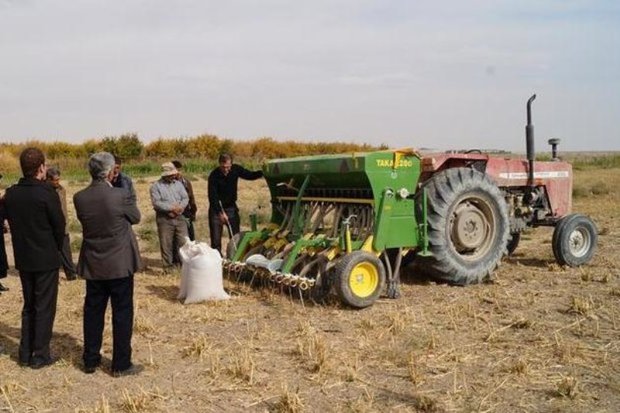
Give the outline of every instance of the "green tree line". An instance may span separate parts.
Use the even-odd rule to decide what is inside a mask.
[[[118,136],[105,137],[99,140],[92,139],[81,143],[29,141],[21,143],[0,143],[0,173],[9,177],[19,177],[19,155],[24,148],[34,146],[43,150],[50,164],[58,166],[65,177],[86,177],[86,161],[90,155],[99,151],[106,151],[118,156],[123,160],[123,169],[135,176],[145,176],[158,174],[161,162],[179,159],[184,163],[187,172],[196,174],[207,173],[216,165],[219,154],[225,152],[233,154],[235,162],[254,168],[267,159],[312,155],[329,154],[387,149],[387,145],[375,146],[364,144],[329,142],[307,143],[290,140],[284,141],[277,141],[269,137],[263,137],[253,140],[240,140],[224,139],[208,134],[185,138],[160,138],[148,143],[143,143],[135,133],[129,133]]]

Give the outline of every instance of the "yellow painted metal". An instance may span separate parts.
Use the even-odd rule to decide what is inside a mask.
[[[275,251],[279,251],[282,247],[286,245],[288,242],[285,238],[281,238],[274,243],[274,249]]]
[[[374,200],[372,199],[345,198],[333,198],[311,197],[301,197],[302,202],[311,202],[315,201],[326,202],[340,203],[349,204],[374,204]],[[296,201],[297,199],[296,197],[288,196],[281,196],[276,198],[279,201]]]
[[[329,251],[326,252],[325,256],[327,257],[328,261],[332,261],[341,251],[341,250],[339,247],[335,246],[336,247],[332,247]]]
[[[364,242],[361,248],[361,250],[372,253],[376,253],[372,247],[372,244],[374,237],[373,235],[370,235]]]
[[[370,296],[375,292],[379,284],[379,277],[378,268],[370,262],[366,261],[362,261],[354,267],[349,275],[349,286],[353,294],[354,294],[358,297],[363,298]]]
[[[351,238],[351,234],[350,229],[348,224],[346,225],[345,236],[345,245],[346,251],[348,254],[352,252]]]

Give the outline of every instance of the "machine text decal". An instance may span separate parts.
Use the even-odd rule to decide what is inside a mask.
[[[394,163],[393,159],[378,159],[376,160],[378,168],[379,167],[391,167],[395,164]],[[412,167],[413,165],[413,160],[401,159],[398,164],[398,167]]]
[[[569,171],[544,171],[542,172],[534,172],[534,179],[544,179],[565,178],[569,177]],[[508,173],[500,173],[499,177],[503,179],[518,180],[525,179],[529,178],[527,172],[512,172]]]

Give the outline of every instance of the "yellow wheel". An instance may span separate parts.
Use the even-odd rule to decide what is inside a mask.
[[[373,254],[363,251],[355,251],[342,257],[335,267],[335,272],[337,276],[336,289],[341,300],[346,304],[356,308],[363,308],[372,305],[380,295],[384,287],[385,281],[385,268],[379,259]]]
[[[376,291],[379,284],[379,280],[378,269],[371,262],[363,262],[356,265],[352,270],[348,277],[349,287],[356,296],[365,298],[371,295]]]

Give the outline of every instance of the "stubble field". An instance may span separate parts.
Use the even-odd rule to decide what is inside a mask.
[[[319,307],[271,289],[256,289],[224,280],[232,300],[183,306],[177,299],[179,274],[162,274],[153,212],[148,197],[149,179],[136,180],[143,220],[136,228],[147,268],[136,276],[134,341],[134,362],[146,365],[140,376],[117,378],[110,377],[111,337],[109,313],[104,338],[104,368],[89,376],[81,372],[83,281],[66,281],[62,274],[52,351],[61,361],[40,371],[19,367],[16,358],[20,333],[21,289],[18,276],[13,269],[5,283],[12,289],[0,296],[0,411],[93,412],[349,411],[354,412],[394,411],[567,412],[616,412],[620,403],[620,261],[617,250],[620,245],[620,169],[576,171],[575,211],[591,215],[599,227],[599,249],[591,264],[578,270],[555,265],[551,248],[551,229],[540,228],[525,234],[514,256],[506,258],[491,283],[463,288],[433,283],[406,271],[400,300],[380,299],[374,306],[357,312],[336,303]],[[265,184],[243,183],[239,191],[244,216],[259,203],[263,220],[269,213],[269,198]],[[206,180],[196,176],[193,182],[199,205],[197,239],[207,241],[206,208]],[[78,244],[80,228],[70,204],[72,240]],[[88,183],[64,182],[70,196]]]

